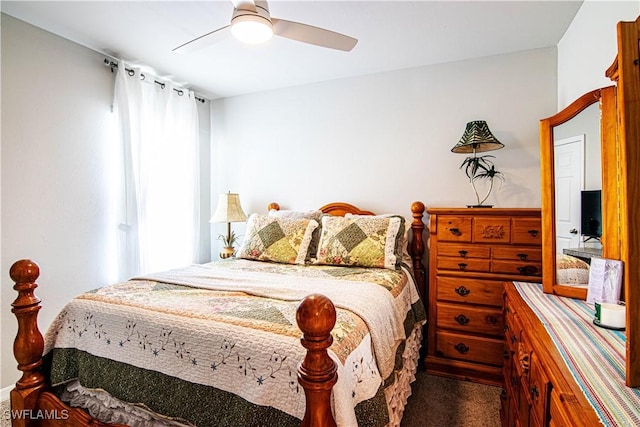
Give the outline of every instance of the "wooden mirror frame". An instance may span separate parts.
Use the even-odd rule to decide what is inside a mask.
[[[557,284],[556,273],[556,239],[555,206],[554,139],[553,129],[573,118],[592,104],[600,101],[600,121],[602,180],[602,244],[604,257],[619,259],[619,228],[614,213],[618,211],[618,187],[616,145],[616,118],[615,85],[591,91],[583,95],[557,114],[540,121],[541,178],[542,194],[541,204],[542,208],[542,247],[543,269],[542,279],[544,292],[572,298],[586,299],[587,289]]]
[[[617,23],[617,56],[612,64],[604,74],[616,83],[616,87],[600,89],[603,193],[603,231],[603,256],[622,260],[624,264],[623,281],[624,298],[626,303],[626,386],[640,388],[640,304],[640,177],[637,172],[640,167],[640,71],[640,15],[635,21]],[[553,153],[550,144],[553,139],[552,128],[568,120],[584,108],[576,105],[572,114],[567,106],[564,118],[560,113],[541,122],[541,135],[543,260],[543,291],[571,295],[566,286],[562,287],[555,283],[556,268],[555,259],[555,225]],[[583,102],[589,102],[589,96],[585,95]]]

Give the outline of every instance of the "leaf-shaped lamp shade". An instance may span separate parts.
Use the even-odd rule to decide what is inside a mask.
[[[450,150],[455,153],[473,153],[489,151],[499,149],[505,146],[491,133],[486,121],[472,121],[467,123],[464,133],[459,142]]]

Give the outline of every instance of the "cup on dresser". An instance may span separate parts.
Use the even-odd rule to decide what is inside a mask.
[[[624,329],[626,320],[626,308],[624,302],[620,302],[616,304],[595,302],[595,314],[594,323],[598,326],[613,329]]]

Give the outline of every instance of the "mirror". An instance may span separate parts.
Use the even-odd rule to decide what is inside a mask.
[[[601,256],[601,189],[602,185],[601,162],[600,106],[598,102],[588,106],[571,119],[553,128],[554,150],[554,171],[556,242],[556,253],[574,256],[590,264],[591,256]],[[583,277],[563,277],[561,267],[557,266],[557,279],[559,284],[584,283]]]
[[[575,298],[586,299],[587,287],[561,283],[564,270],[558,270],[557,255],[564,253],[588,260],[593,255],[615,258],[619,253],[617,227],[607,213],[617,212],[617,179],[601,171],[616,171],[615,136],[615,87],[611,86],[586,93],[554,116],[541,120],[540,125],[542,204],[543,258],[543,292]],[[601,190],[601,223],[590,232],[581,224],[580,209],[583,190]],[[582,234],[592,234],[589,244],[585,244]],[[599,141],[595,146],[589,142],[593,140]],[[582,274],[588,276],[588,270]]]

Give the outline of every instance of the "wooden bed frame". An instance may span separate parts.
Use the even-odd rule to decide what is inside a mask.
[[[22,375],[10,395],[12,414],[19,416],[12,418],[12,426],[122,426],[117,424],[105,424],[89,416],[84,410],[67,406],[51,391],[47,379],[39,369],[43,362],[44,339],[37,325],[37,317],[42,303],[35,293],[40,266],[30,260],[19,260],[10,268],[10,277],[15,283],[14,288],[18,293],[18,297],[11,305],[18,322],[18,331],[14,343],[14,355]],[[304,390],[306,399],[306,411],[300,426],[336,426],[331,409],[330,400],[332,388],[337,380],[336,365],[326,352],[332,342],[331,332],[336,322],[336,310],[330,299],[322,295],[314,294],[306,297],[299,306],[296,313],[296,320],[302,333],[301,344],[307,351],[305,358],[298,366],[298,381]],[[408,245],[409,252],[412,258],[414,273],[420,296],[424,297],[425,285],[425,268],[423,262],[424,251],[423,232],[425,226],[422,219],[425,208],[423,202],[414,202],[411,207],[413,219],[411,226],[413,234]],[[348,213],[373,216],[372,212],[362,210],[348,203],[330,203],[319,209],[325,213],[338,216]],[[269,209],[280,209],[278,203],[270,203]]]

